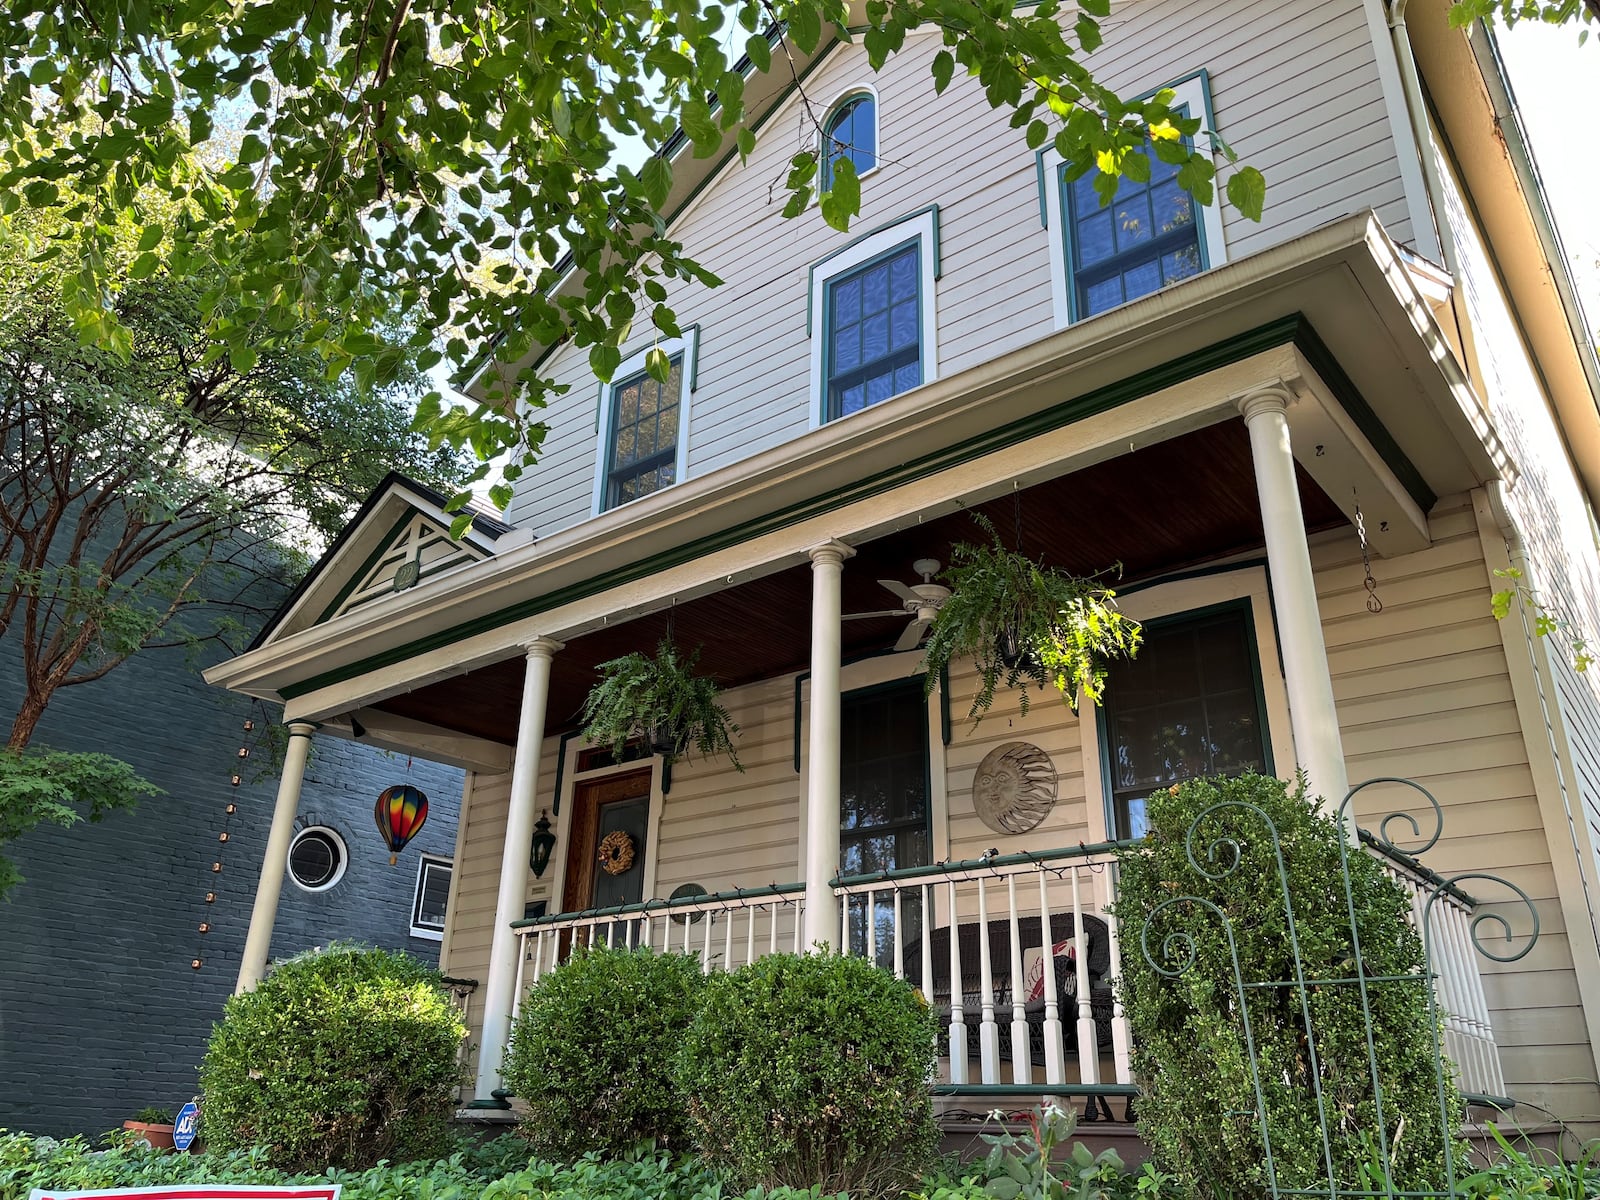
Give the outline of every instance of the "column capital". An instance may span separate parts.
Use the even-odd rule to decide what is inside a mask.
[[[844,560],[855,555],[854,548],[838,540],[831,540],[809,549],[808,555],[814,565],[824,564],[841,565]]]
[[[545,659],[553,658],[554,654],[564,648],[565,644],[549,637],[539,636],[521,645],[528,659],[540,658]]]
[[[1230,398],[1247,423],[1260,414],[1272,412],[1282,413],[1297,398],[1289,382],[1278,380],[1253,387]]]
[[[290,737],[312,737],[321,727],[318,723],[302,720],[295,720],[286,723],[286,728]]]

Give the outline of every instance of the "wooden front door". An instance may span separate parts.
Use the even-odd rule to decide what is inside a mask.
[[[653,771],[649,768],[576,784],[565,879],[562,911],[569,912],[640,902],[643,898],[645,852]],[[603,846],[607,862],[601,862]]]

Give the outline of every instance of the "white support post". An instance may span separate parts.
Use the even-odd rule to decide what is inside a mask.
[[[1286,410],[1293,395],[1284,385],[1254,389],[1237,400],[1249,433],[1265,539],[1274,610],[1279,631],[1292,728],[1299,765],[1306,771],[1310,791],[1329,810],[1341,804],[1348,790],[1348,780],[1297,483]]]
[[[804,947],[808,951],[816,946],[834,948],[837,935],[831,881],[839,867],[842,610],[842,568],[844,559],[855,553],[850,547],[836,541],[812,549],[813,597],[809,710],[809,739]]]
[[[316,724],[296,721],[288,726],[289,737],[273,815],[234,994],[241,994],[254,988],[264,976],[294,829],[302,786]]]
[[[509,1034],[516,987],[518,937],[511,923],[522,918],[526,903],[541,756],[553,655],[562,643],[540,637],[526,647],[526,665],[494,922],[484,998],[484,1016],[473,1108],[505,1108],[506,1102],[492,1094],[501,1087],[501,1066]]]

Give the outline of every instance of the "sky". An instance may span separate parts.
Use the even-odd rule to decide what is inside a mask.
[[[1515,96],[1550,203],[1551,210],[1574,273],[1591,334],[1600,318],[1600,177],[1600,160],[1587,137],[1579,135],[1591,110],[1594,80],[1600,65],[1600,39],[1592,36],[1584,46],[1578,46],[1576,29],[1525,22],[1497,35]]]

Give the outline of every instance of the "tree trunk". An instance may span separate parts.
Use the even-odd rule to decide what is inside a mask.
[[[44,712],[48,702],[48,697],[40,697],[30,691],[25,697],[14,720],[10,733],[7,748],[14,752],[19,752],[28,745]]]

